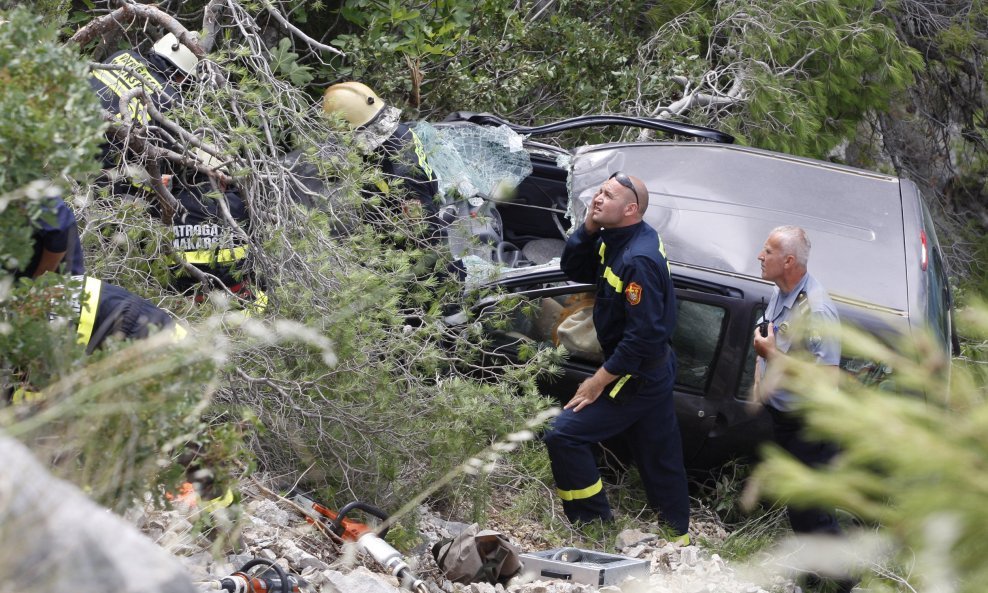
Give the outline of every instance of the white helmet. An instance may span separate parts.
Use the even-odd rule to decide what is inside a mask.
[[[155,53],[168,61],[191,78],[196,78],[196,67],[199,60],[191,50],[179,42],[178,38],[172,33],[168,33],[156,42],[153,47],[154,54]]]

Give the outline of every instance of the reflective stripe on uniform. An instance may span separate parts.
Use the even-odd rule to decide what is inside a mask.
[[[233,249],[205,250],[201,250],[180,252],[178,255],[187,262],[193,264],[229,263],[241,260],[245,258],[247,254],[247,246],[241,246]]]
[[[614,288],[617,293],[622,293],[624,288],[624,283],[614,272],[609,266],[604,269],[603,276],[607,283]]]
[[[433,169],[427,160],[423,143],[413,130],[409,130],[412,137],[412,141],[419,165],[424,173],[430,181],[434,179]]]
[[[633,376],[629,375],[625,375],[619,379],[611,390],[610,389],[609,397],[616,398],[618,394],[621,389],[627,382]]]
[[[80,316],[79,323],[77,327],[77,344],[87,345],[91,338],[94,330],[102,283],[100,279],[86,276],[82,295],[80,301]]]
[[[591,497],[602,491],[602,482],[600,478],[594,484],[586,488],[575,490],[567,490],[557,489],[557,493],[562,500],[567,501],[586,499]]]
[[[44,396],[43,392],[30,390],[22,386],[17,388],[13,393],[11,397],[11,402],[14,404],[18,404],[43,400]]]
[[[602,242],[600,246],[598,251],[600,259],[600,263],[603,264],[605,259],[606,245]]]
[[[671,264],[668,259],[665,247],[663,242],[661,236],[658,236],[659,248],[659,252],[665,260],[667,265],[667,269],[671,274]]]

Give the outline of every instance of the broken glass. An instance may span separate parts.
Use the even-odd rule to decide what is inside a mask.
[[[471,125],[434,126],[426,122],[418,122],[413,129],[421,141],[426,153],[426,159],[436,175],[440,192],[449,201],[454,201],[453,191],[461,198],[479,197],[496,201],[506,198],[532,171],[530,156],[523,146],[524,137],[505,126],[494,127]]]

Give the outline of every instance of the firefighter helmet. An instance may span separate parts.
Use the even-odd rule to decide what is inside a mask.
[[[326,113],[338,113],[356,129],[365,126],[373,121],[385,106],[385,102],[379,97],[367,86],[359,82],[351,81],[332,85],[325,91],[323,104],[323,108]]]
[[[156,42],[153,47],[154,53],[162,57],[181,71],[186,75],[192,78],[196,78],[196,67],[199,60],[191,50],[181,43],[173,33],[168,33]]]

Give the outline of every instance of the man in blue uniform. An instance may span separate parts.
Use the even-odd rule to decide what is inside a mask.
[[[181,340],[187,333],[184,327],[180,325],[164,310],[156,306],[149,301],[120,287],[89,276],[74,276],[70,285],[73,307],[78,317],[74,320],[76,327],[77,343],[85,345],[87,353],[91,353],[104,344],[107,338],[114,336],[130,339],[144,339],[157,330],[169,332],[175,342]]]
[[[549,452],[554,478],[567,517],[574,523],[613,519],[593,452],[593,444],[621,435],[628,439],[651,506],[683,542],[688,542],[689,501],[680,434],[673,401],[676,359],[669,343],[676,325],[676,299],[663,244],[656,231],[642,220],[650,196],[642,180],[617,172],[602,185],[588,207],[586,218],[568,240],[560,263],[563,270],[573,281],[597,283],[593,320],[605,360],[595,374],[583,382],[543,438]]]
[[[798,407],[797,395],[776,386],[768,385],[773,379],[766,379],[766,369],[783,358],[798,353],[809,356],[818,364],[832,368],[835,386],[841,355],[840,338],[834,329],[840,324],[836,307],[825,289],[806,269],[811,245],[804,229],[796,226],[780,226],[771,231],[758,257],[761,264],[761,277],[776,284],[765,312],[753,335],[753,346],[757,354],[756,395],[767,408],[773,419],[774,441],[803,463],[815,467],[828,464],[838,451],[832,443],[808,439],[804,433],[803,421],[795,412]],[[794,533],[820,533],[838,535],[842,531],[832,510],[813,508],[790,508],[787,513]],[[837,591],[850,591],[855,583],[849,579],[837,580]]]
[[[407,191],[407,196],[416,202],[395,203],[389,191],[385,192],[385,202],[392,208],[406,211],[421,208],[421,213],[407,212],[423,216],[429,226],[429,239],[441,240],[440,225],[437,219],[439,186],[433,171],[427,160],[425,149],[412,124],[400,121],[401,110],[386,104],[372,89],[359,82],[350,81],[329,86],[324,95],[323,108],[326,113],[338,114],[346,120],[354,130],[356,140],[361,149],[376,156],[389,183],[400,183]]]

